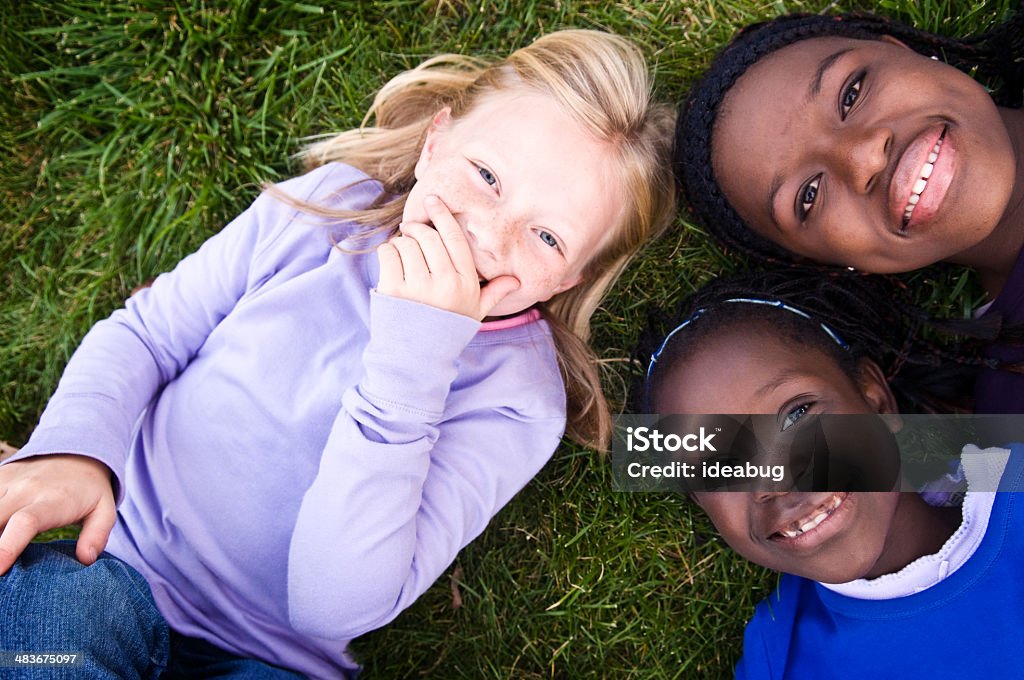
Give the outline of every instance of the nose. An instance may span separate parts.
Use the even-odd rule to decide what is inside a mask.
[[[858,193],[867,193],[874,187],[887,166],[893,138],[891,130],[883,126],[867,126],[857,127],[851,126],[846,129],[840,143],[836,148],[838,155],[839,172]]]
[[[503,261],[508,258],[515,244],[516,238],[516,230],[512,220],[502,218],[491,211],[480,211],[463,213],[462,217],[463,228],[472,247],[480,256],[487,257],[494,261]]]

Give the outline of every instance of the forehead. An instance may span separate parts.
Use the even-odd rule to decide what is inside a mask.
[[[789,338],[763,320],[750,323],[737,322],[702,338],[701,346],[683,360],[670,367],[655,397],[654,404],[658,412],[703,414],[775,413],[780,401],[791,396],[782,387],[812,376],[829,384],[847,384],[849,379],[835,360],[821,350]]]
[[[454,121],[450,133],[462,143],[480,143],[520,157],[539,150],[544,153],[531,157],[535,170],[543,171],[552,168],[560,168],[578,161],[586,161],[596,175],[609,170],[613,146],[600,138],[553,96],[524,86],[518,86],[481,95],[472,106]]]
[[[779,111],[801,106],[804,102],[808,89],[837,55],[855,51],[862,54],[890,56],[897,53],[913,55],[923,58],[908,49],[904,49],[882,39],[856,39],[840,37],[819,37],[799,41],[769,53],[749,67],[735,82],[723,98],[716,121],[716,129],[721,128],[732,115],[738,113],[749,115],[759,110]],[[786,99],[780,95],[800,93],[796,99]]]

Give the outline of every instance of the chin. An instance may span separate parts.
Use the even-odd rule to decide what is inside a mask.
[[[491,319],[496,318],[513,316],[524,312],[530,307],[514,304],[507,306],[503,304],[499,304],[488,313],[486,319]]]
[[[861,579],[872,578],[868,576],[875,564],[875,560],[865,559],[852,564],[848,555],[843,560],[841,564],[835,564],[820,568],[810,568],[799,574],[796,570],[789,572],[818,582],[830,584],[839,584]]]

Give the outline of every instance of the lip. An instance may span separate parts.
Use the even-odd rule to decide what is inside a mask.
[[[801,552],[811,551],[833,538],[845,528],[857,503],[855,494],[848,492],[831,493],[824,499],[814,503],[803,505],[798,509],[788,513],[784,521],[779,522],[775,531],[767,537],[770,542],[786,549]],[[835,509],[816,526],[794,537],[783,536],[780,532],[795,522],[807,520],[819,514],[820,510],[830,504],[836,496],[840,498],[839,502]]]
[[[956,154],[955,141],[948,125],[939,122],[924,130],[908,144],[899,160],[891,182],[888,200],[890,213],[899,235],[905,236],[911,231],[925,224],[934,218],[946,196],[956,170]],[[941,145],[930,174],[909,219],[905,221],[906,212],[915,185],[922,176],[922,169],[936,145],[941,139]]]

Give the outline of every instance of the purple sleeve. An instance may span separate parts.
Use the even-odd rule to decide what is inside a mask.
[[[344,407],[336,419],[315,480],[303,499],[289,555],[289,616],[298,632],[334,639],[351,638],[384,625],[422,594],[454,559],[458,551],[484,529],[492,516],[539,471],[557,446],[564,427],[564,398],[556,364],[512,366],[503,377],[487,376],[488,386],[475,385],[481,407],[452,417],[445,415],[446,402],[462,351],[479,326],[474,320],[416,303],[375,294],[371,301],[371,340],[364,352],[365,378],[345,394]],[[494,403],[513,404],[530,400],[522,394],[528,370],[553,372],[561,402],[555,407],[538,411],[549,417],[530,416],[513,406],[497,408]],[[543,395],[536,395],[537,403],[549,405]]]
[[[128,299],[125,306],[91,328],[73,354],[29,441],[9,462],[37,455],[71,453],[89,456],[106,464],[116,477],[117,502],[122,500],[125,463],[135,422],[161,387],[182,371],[212,331],[250,286],[259,283],[250,280],[250,263],[291,221],[297,210],[265,194],[221,231],[203,244],[199,250],[180,261],[171,274],[160,275],[151,286]],[[335,173],[336,167],[326,166],[280,186],[294,196],[312,196]]]

